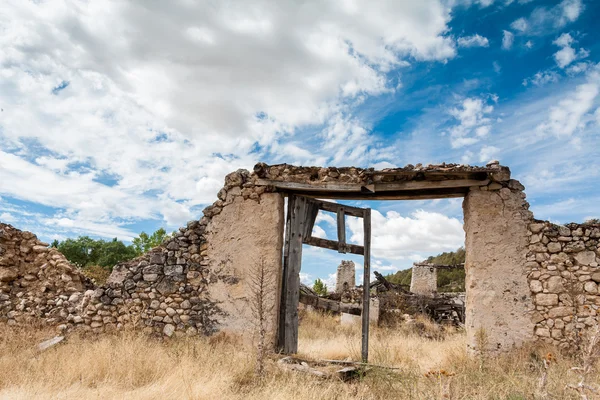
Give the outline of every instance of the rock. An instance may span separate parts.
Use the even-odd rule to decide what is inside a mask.
[[[64,336],[57,336],[53,338],[45,341],[37,345],[37,350],[41,352],[46,350],[62,342],[65,338]]]
[[[593,294],[597,294],[598,292],[598,284],[592,281],[589,281],[584,284],[584,290],[588,293]]]
[[[534,293],[538,293],[543,291],[542,283],[540,281],[536,280],[531,280],[529,283],[531,291]]]
[[[562,293],[564,290],[563,282],[563,278],[559,276],[551,276],[547,281],[547,288],[548,292],[558,294]]]
[[[550,253],[557,253],[561,251],[562,249],[562,247],[560,243],[556,242],[550,242],[549,244],[548,242],[547,248]]]
[[[163,329],[163,334],[169,337],[171,337],[175,331],[175,326],[171,324],[166,324]]]
[[[14,270],[9,268],[1,267],[0,268],[0,282],[11,282],[18,278],[18,273]]]
[[[144,274],[143,276],[143,280],[149,282],[154,282],[158,280],[158,274]]]
[[[596,272],[591,275],[591,279],[598,283],[599,281],[600,283],[600,272]]]
[[[556,294],[550,294],[540,293],[536,295],[536,303],[537,305],[546,306],[550,306],[557,305],[558,303],[558,295]]]
[[[533,234],[541,232],[545,225],[544,223],[533,223],[529,225],[529,229]]]
[[[535,333],[537,336],[544,337],[550,337],[550,330],[547,328],[542,328],[538,327],[535,331]]]
[[[596,256],[595,252],[591,251],[582,251],[574,256],[575,260],[581,265],[585,265],[589,266],[591,263],[596,262]]]
[[[564,306],[560,307],[555,307],[549,310],[548,315],[549,318],[560,318],[568,316],[573,314],[573,310],[574,311],[572,307],[567,307]]]

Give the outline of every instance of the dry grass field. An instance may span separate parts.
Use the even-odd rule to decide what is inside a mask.
[[[323,379],[298,372],[281,371],[274,355],[266,361],[266,374],[260,379],[254,375],[254,351],[242,346],[231,338],[220,336],[208,339],[184,338],[162,341],[131,332],[97,338],[69,336],[68,340],[42,353],[37,353],[34,345],[52,336],[51,332],[31,328],[16,330],[5,328],[0,329],[0,399],[323,399],[505,399],[509,400],[547,398],[558,399],[580,399],[575,391],[565,388],[567,383],[578,383],[578,375],[570,369],[578,362],[573,356],[554,356],[547,371],[547,386],[540,392],[539,385],[544,370],[543,360],[552,349],[544,348],[521,350],[499,357],[486,356],[470,358],[466,355],[464,335],[457,331],[441,332],[425,322],[418,328],[372,329],[370,362],[400,368],[396,370],[371,369],[361,378],[348,383],[333,379]],[[302,319],[300,334],[300,357],[308,359],[359,359],[360,344],[358,327],[341,327],[335,317],[316,314],[305,314]],[[438,339],[423,338],[424,332]],[[599,383],[597,374],[590,380]]]

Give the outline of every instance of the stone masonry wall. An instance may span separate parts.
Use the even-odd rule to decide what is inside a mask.
[[[531,292],[534,299],[535,307],[532,319],[535,324],[535,334],[538,339],[562,347],[571,347],[577,343],[580,337],[580,332],[598,323],[598,311],[600,307],[600,294],[598,288],[600,281],[600,224],[569,224],[562,226],[543,221],[535,221],[529,225],[529,250],[526,264]]]
[[[437,269],[433,266],[426,263],[414,263],[412,269],[410,291],[417,294],[429,296],[433,296],[437,291]]]
[[[253,177],[243,169],[228,175],[215,203],[204,210],[204,216],[198,221],[192,221],[158,247],[135,259],[115,266],[106,284],[95,288],[56,250],[47,248],[47,244],[38,242],[33,234],[2,225],[0,244],[0,321],[19,322],[28,314],[50,324],[61,323],[61,329],[81,329],[100,333],[129,326],[140,328],[148,333],[168,335],[207,335],[224,330],[247,336],[253,321],[249,305],[252,289],[247,275],[258,261],[263,261],[274,274],[269,287],[270,299],[277,304],[281,258],[283,215],[283,200],[281,195],[267,192],[265,187],[255,185]],[[272,328],[277,324],[277,306],[269,317]]]
[[[337,269],[336,282],[335,293],[343,293],[356,287],[355,276],[355,263],[352,261],[342,261]]]

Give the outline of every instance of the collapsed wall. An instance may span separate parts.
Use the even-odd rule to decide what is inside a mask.
[[[95,288],[56,250],[47,248],[47,244],[38,242],[33,234],[4,228],[0,242],[0,301],[0,321],[19,322],[23,313],[33,317],[41,317],[48,323],[60,322],[64,329],[81,329],[100,333],[129,326],[140,328],[146,332],[170,336],[174,334],[207,335],[220,331],[246,334],[253,331],[252,298],[254,294],[252,274],[261,264],[269,278],[266,285],[267,299],[273,306],[267,320],[274,341],[278,310],[278,291],[280,279],[283,220],[283,199],[280,194],[268,192],[265,187],[255,185],[255,178],[243,169],[228,175],[215,203],[204,210],[204,216],[198,221],[192,221],[156,248],[138,258],[116,265],[106,284]]]
[[[0,321],[12,325],[19,323],[39,322],[56,325],[68,323],[69,317],[77,313],[81,295],[84,290],[93,286],[89,280],[57,250],[38,240],[34,234],[17,229],[10,225],[0,222]]]

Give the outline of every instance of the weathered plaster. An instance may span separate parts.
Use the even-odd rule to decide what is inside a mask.
[[[517,347],[533,339],[533,324],[530,317],[533,306],[528,283],[525,264],[529,241],[527,227],[532,217],[522,192],[505,187],[498,190],[473,190],[468,193],[463,204],[466,239],[466,327],[468,344],[471,349],[476,349],[477,345],[476,335],[479,330],[483,330],[487,339],[488,350],[506,350],[514,346]]]

